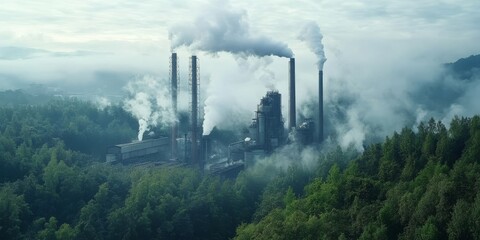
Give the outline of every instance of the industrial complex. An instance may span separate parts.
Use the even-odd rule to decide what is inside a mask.
[[[244,138],[228,144],[228,152],[225,156],[213,158],[211,150],[214,143],[209,136],[203,136],[202,125],[203,116],[199,115],[199,91],[200,87],[198,57],[190,56],[189,70],[190,102],[189,125],[188,132],[179,137],[179,128],[177,119],[171,123],[171,133],[169,137],[165,137],[117,145],[107,148],[106,162],[127,164],[145,162],[166,162],[199,167],[208,171],[212,174],[222,175],[227,174],[236,174],[244,168],[253,165],[256,160],[270,154],[276,149],[282,145],[294,142],[306,145],[322,142],[324,138],[323,109],[323,71],[319,70],[318,81],[318,116],[310,116],[297,126],[296,115],[295,87],[295,58],[290,58],[288,63],[289,69],[288,80],[289,84],[288,99],[288,122],[286,127],[282,113],[282,94],[277,91],[269,91],[260,100],[251,123],[245,133]],[[176,53],[172,53],[170,60],[170,88],[173,114],[178,117],[177,107],[178,103],[178,58]]]

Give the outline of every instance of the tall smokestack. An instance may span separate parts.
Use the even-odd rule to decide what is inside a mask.
[[[320,143],[323,142],[324,138],[324,127],[323,108],[323,70],[320,70],[319,73],[319,111],[318,130],[318,140]]]
[[[191,164],[197,164],[197,157],[198,151],[197,147],[198,125],[197,121],[198,119],[198,88],[197,57],[192,55],[191,60],[191,67],[190,65],[191,75],[190,77],[191,81],[191,91],[192,95],[191,104],[192,104],[191,111],[191,138],[192,143],[191,154]]]
[[[289,63],[289,116],[288,129],[291,130],[295,127],[296,127],[296,116],[295,95],[295,60],[294,58],[290,58]]]
[[[171,156],[173,160],[177,159],[178,158],[177,137],[178,133],[177,110],[177,102],[178,82],[178,78],[177,55],[176,53],[172,53],[171,58],[171,91],[172,105],[173,113],[175,117],[173,123],[172,121],[171,138]]]
[[[308,46],[313,52],[317,57],[317,63],[319,71],[319,116],[316,128],[317,134],[318,142],[322,142],[324,139],[324,134],[323,101],[323,68],[324,64],[327,60],[325,56],[324,46],[322,42],[323,36],[317,23],[313,22],[309,22],[304,26],[299,35],[299,39],[306,42]]]

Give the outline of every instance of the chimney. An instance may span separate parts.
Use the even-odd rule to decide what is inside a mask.
[[[177,102],[178,82],[178,78],[177,55],[176,53],[172,53],[171,58],[171,92],[172,106],[174,117],[174,121],[172,122],[171,137],[171,157],[174,161],[178,158],[177,147],[178,121],[177,123]]]
[[[289,116],[288,129],[291,130],[296,127],[296,116],[295,95],[295,60],[294,58],[290,58],[289,63]]]
[[[191,110],[191,140],[192,144],[191,151],[191,164],[197,164],[198,144],[197,146],[198,128],[198,122],[197,124],[198,116],[198,88],[197,57],[192,55],[191,60],[191,67],[190,65],[191,74],[190,78],[191,80],[190,85],[191,83],[191,105],[192,103]]]
[[[323,142],[324,138],[324,129],[323,104],[323,70],[320,70],[319,73],[319,111],[318,130],[318,139],[319,143]]]

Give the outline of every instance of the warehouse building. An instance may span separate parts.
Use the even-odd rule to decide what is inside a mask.
[[[170,143],[168,137],[162,137],[164,138],[151,139],[129,143],[115,145],[108,148],[107,149],[106,161],[112,163],[120,163],[124,164],[157,161],[168,159],[169,147]]]

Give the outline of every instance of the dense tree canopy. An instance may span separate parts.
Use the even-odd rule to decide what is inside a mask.
[[[370,145],[360,157],[352,161],[343,170],[336,165],[331,167],[327,178],[316,178],[306,186],[304,194],[293,196],[290,191],[285,192],[284,204],[271,210],[262,218],[240,226],[237,230],[236,239],[300,239],[479,239],[479,230],[480,174],[480,117],[476,116],[472,118],[454,118],[448,130],[441,122],[431,121],[419,125],[417,133],[407,128],[386,138],[384,143]]]
[[[103,156],[106,146],[130,140],[136,136],[136,124],[132,117],[118,106],[100,109],[89,103],[73,100],[52,100],[45,104],[0,107],[0,239],[276,239],[480,239],[480,117],[454,118],[448,127],[434,120],[420,124],[416,130],[406,128],[385,138],[385,142],[368,145],[363,153],[337,148],[317,156],[315,163],[305,166],[295,158],[288,169],[265,165],[247,169],[236,178],[228,180],[208,175],[197,169],[188,167],[152,167],[111,165],[103,163]]]

